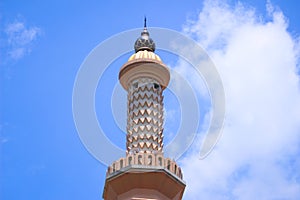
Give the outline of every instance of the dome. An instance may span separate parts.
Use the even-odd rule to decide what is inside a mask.
[[[153,40],[150,40],[148,31],[145,27],[141,35],[142,37],[138,39],[135,45],[135,50],[134,54],[130,56],[128,60],[121,68],[119,74],[119,79],[121,84],[125,90],[128,90],[131,82],[135,80],[143,77],[147,77],[156,80],[163,89],[166,88],[170,80],[170,72],[167,66],[163,62],[159,56],[154,52],[155,48],[155,44],[154,44]],[[143,36],[148,42],[151,41],[152,43],[141,42],[140,40]]]
[[[145,50],[141,50],[137,52],[131,56],[130,57],[128,60],[128,61],[139,60],[139,59],[146,60],[144,59],[152,60],[160,62],[162,62],[162,61],[159,56],[154,53],[150,51]]]
[[[149,37],[149,33],[146,26],[146,19],[145,17],[144,29],[141,33],[141,35],[136,41],[134,45],[135,52],[137,52],[141,50],[145,50],[154,52],[155,50],[155,44],[153,40]]]

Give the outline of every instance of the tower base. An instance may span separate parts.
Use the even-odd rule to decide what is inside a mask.
[[[105,186],[103,194],[103,198],[106,200],[181,200],[182,198],[185,187],[185,183],[179,178],[172,173],[167,169],[160,167],[155,166],[131,165],[133,166],[128,166],[107,176],[105,183]]]

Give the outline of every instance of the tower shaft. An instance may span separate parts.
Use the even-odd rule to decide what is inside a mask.
[[[155,79],[149,78],[139,78],[131,81],[128,91],[128,103],[127,130],[127,153],[133,153],[142,152],[147,153],[162,152],[163,142],[163,102],[162,89],[159,83]]]

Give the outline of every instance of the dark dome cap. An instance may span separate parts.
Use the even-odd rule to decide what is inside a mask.
[[[147,29],[146,22],[146,17],[144,20],[144,28],[142,32],[141,31],[141,36],[137,39],[134,45],[135,52],[142,51],[140,50],[145,50],[154,52],[155,50],[155,44],[153,40],[149,37],[149,33]]]

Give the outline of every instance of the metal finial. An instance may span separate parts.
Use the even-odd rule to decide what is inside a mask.
[[[144,18],[144,27],[142,32],[141,33],[141,37],[139,37],[136,41],[134,46],[135,52],[137,52],[141,50],[145,50],[153,52],[155,51],[155,44],[153,40],[149,37],[149,33],[147,29],[147,20],[145,15]]]

